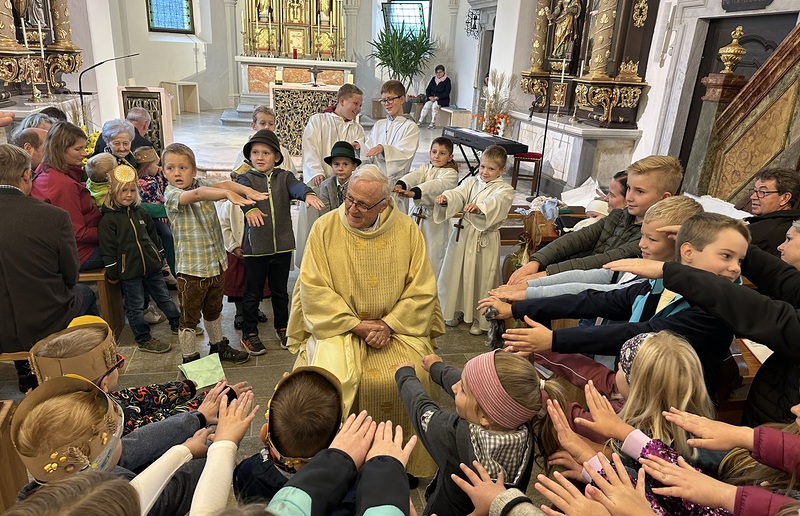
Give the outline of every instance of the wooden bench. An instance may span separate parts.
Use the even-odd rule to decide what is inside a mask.
[[[438,127],[450,126],[455,127],[469,127],[472,117],[472,111],[465,109],[454,109],[450,107],[441,107],[438,112],[436,117],[435,124]]]
[[[2,467],[0,471],[0,512],[3,512],[15,504],[17,492],[28,482],[27,472],[13,445],[10,434],[10,423],[15,407],[13,401],[3,399],[0,403],[0,463]],[[14,355],[12,354],[2,354],[4,360],[6,355]]]
[[[97,286],[98,298],[98,304],[102,317],[109,325],[113,332],[115,338],[118,338],[125,324],[125,315],[123,303],[121,287],[119,283],[113,284],[107,280],[105,270],[99,270],[80,273],[79,282],[86,284],[94,284]]]

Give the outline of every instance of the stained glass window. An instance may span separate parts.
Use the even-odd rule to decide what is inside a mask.
[[[416,34],[420,30],[429,32],[430,15],[431,1],[414,1],[394,0],[382,3],[382,8],[385,26],[393,26],[399,28],[402,24]]]
[[[192,0],[147,0],[148,22],[150,32],[155,32],[194,33],[194,27],[192,13]]]

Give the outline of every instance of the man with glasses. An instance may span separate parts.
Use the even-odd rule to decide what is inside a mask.
[[[306,253],[295,288],[288,328],[289,350],[299,354],[295,366],[314,365],[332,372],[342,383],[345,414],[362,409],[402,425],[408,438],[413,431],[395,385],[394,374],[397,364],[411,360],[421,372],[421,358],[434,350],[433,339],[445,332],[438,300],[435,277],[426,253],[424,239],[415,222],[397,209],[391,197],[387,177],[375,165],[363,165],[351,177],[344,203],[337,209],[319,218],[309,234]],[[408,471],[415,476],[432,476],[435,466],[422,447],[416,447]],[[424,374],[423,382],[429,389],[430,379]]]
[[[364,142],[365,137],[363,128],[357,120],[362,108],[363,92],[353,84],[345,84],[337,91],[337,102],[332,112],[325,112],[312,115],[309,119],[302,137],[303,167],[302,173],[304,182],[319,196],[322,181],[334,175],[332,168],[323,159],[330,155],[336,141],[345,141],[352,144],[357,153]],[[318,210],[301,206],[299,210],[296,236],[295,265],[300,267],[310,229],[319,216]]]
[[[393,185],[403,176],[409,172],[419,145],[419,128],[411,119],[403,114],[403,105],[406,99],[406,90],[402,83],[396,80],[389,80],[382,85],[380,101],[386,113],[386,118],[376,121],[361,153],[362,160],[366,163],[372,163],[378,166],[389,179],[389,184]],[[396,195],[395,201],[404,214],[408,212],[408,198]]]
[[[752,237],[752,244],[780,258],[780,253],[776,248],[784,242],[786,233],[794,220],[800,219],[800,212],[797,208],[797,203],[800,198],[800,172],[787,168],[766,168],[757,173],[754,188],[749,191],[752,217],[745,219],[749,224]]]

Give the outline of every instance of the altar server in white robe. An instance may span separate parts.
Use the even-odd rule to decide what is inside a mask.
[[[398,180],[393,190],[399,197],[414,200],[409,214],[417,223],[425,238],[427,254],[431,263],[434,273],[438,279],[447,246],[448,237],[451,226],[447,220],[436,224],[433,219],[434,199],[446,191],[457,187],[458,181],[458,166],[453,160],[453,142],[445,137],[437,137],[432,142],[429,155],[430,163],[421,166]]]
[[[440,302],[446,326],[457,326],[462,320],[472,324],[469,332],[476,336],[488,330],[489,324],[476,308],[479,300],[492,288],[499,284],[499,267],[500,229],[512,205],[514,189],[500,178],[506,167],[507,154],[503,148],[494,145],[487,148],[481,157],[478,177],[466,178],[457,188],[446,191],[435,199],[433,218],[435,223],[448,222],[458,211],[463,211],[463,215],[454,226],[437,283]]]
[[[303,167],[303,179],[319,196],[319,187],[323,180],[334,175],[331,166],[324,162],[324,158],[329,155],[336,141],[348,141],[357,151],[364,145],[365,135],[363,128],[356,120],[362,108],[363,92],[353,84],[344,84],[337,92],[337,102],[334,111],[312,115],[307,124],[302,137]],[[301,204],[299,211],[296,235],[296,245],[295,260],[296,266],[300,267],[306,243],[311,227],[320,215],[316,209],[309,210]]]
[[[406,90],[402,83],[396,80],[389,80],[382,85],[380,95],[380,101],[386,112],[387,118],[376,121],[370,135],[361,151],[362,161],[375,164],[388,177],[390,185],[394,185],[398,179],[409,172],[419,145],[419,129],[411,118],[403,114],[403,105],[406,99]],[[408,199],[398,195],[395,200],[399,210],[408,214]]]

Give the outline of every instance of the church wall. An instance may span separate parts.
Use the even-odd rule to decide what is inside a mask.
[[[468,109],[472,108],[475,97],[475,87],[483,78],[476,69],[478,64],[479,40],[467,35],[465,31],[465,21],[470,7],[466,0],[461,0],[456,17],[453,35],[454,46],[451,53],[452,65],[447,70],[453,84],[454,93],[451,97],[451,103]]]
[[[634,152],[634,160],[653,154],[663,154],[678,155],[685,129],[685,122],[689,107],[708,27],[708,19],[712,18],[763,15],[798,11],[797,0],[775,0],[764,9],[729,13],[723,10],[719,0],[676,0],[662,3],[659,10],[646,76],[649,87],[646,100],[639,114],[639,126],[643,133]],[[675,9],[672,32],[667,34],[667,26],[673,5]],[[668,50],[662,61],[662,50],[665,46],[664,41],[669,35]]]

